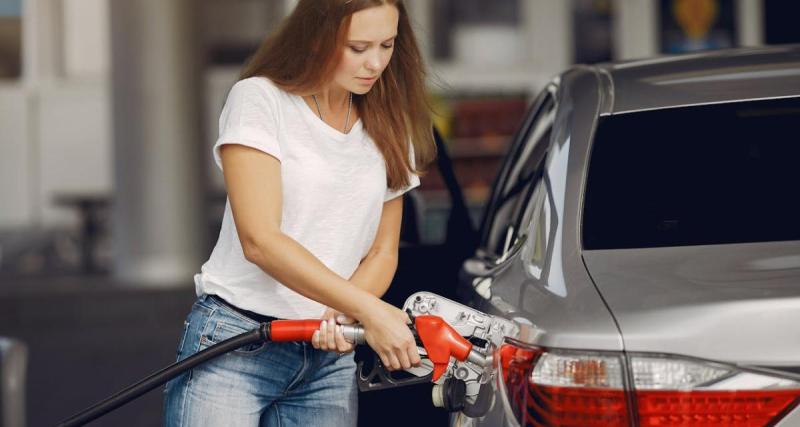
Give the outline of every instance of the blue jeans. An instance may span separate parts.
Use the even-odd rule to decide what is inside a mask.
[[[355,426],[357,418],[357,393],[353,352],[340,356],[336,353],[317,350],[308,343],[257,343],[246,346],[198,366],[167,383],[164,392],[164,425],[169,427],[186,426],[282,426]],[[258,323],[202,295],[194,304],[184,324],[185,328],[177,350],[179,361],[214,344],[257,327]]]

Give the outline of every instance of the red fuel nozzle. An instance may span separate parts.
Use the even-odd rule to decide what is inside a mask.
[[[448,365],[450,356],[454,357],[460,361],[466,360],[469,356],[473,346],[468,340],[463,337],[441,318],[437,316],[424,315],[415,317],[415,325],[417,333],[427,353],[428,357],[434,364],[434,368],[432,380],[437,381],[445,371]]]
[[[445,371],[452,356],[461,361],[467,360],[474,346],[441,318],[437,316],[424,315],[414,318],[416,332],[427,353],[427,357],[434,363],[433,381],[438,380]],[[275,342],[300,341],[310,342],[315,331],[319,330],[322,320],[314,319],[312,320],[276,320],[271,322],[270,329],[270,339]],[[359,325],[347,325],[345,333],[347,340],[359,344],[364,343],[363,330]]]
[[[272,341],[279,342],[295,341],[310,342],[315,331],[319,329],[322,321],[318,319],[312,320],[275,320],[270,323],[270,337]]]

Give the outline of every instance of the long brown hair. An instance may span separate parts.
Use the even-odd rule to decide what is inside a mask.
[[[274,33],[267,37],[245,66],[241,74],[242,79],[257,76],[267,77],[284,90],[297,94],[306,95],[317,91],[327,83],[341,59],[352,15],[357,11],[385,4],[395,5],[399,12],[398,33],[394,43],[395,49],[387,67],[370,91],[363,95],[353,97],[354,104],[358,110],[365,130],[375,142],[386,163],[388,187],[395,190],[409,185],[409,172],[421,174],[434,159],[436,154],[432,133],[431,109],[425,89],[425,73],[423,63],[405,7],[401,0],[300,0],[294,10]],[[415,169],[410,163],[408,154],[409,142],[413,143],[415,158]]]

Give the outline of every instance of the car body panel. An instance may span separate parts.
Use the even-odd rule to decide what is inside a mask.
[[[486,266],[482,260],[474,259],[466,261],[460,282],[471,285],[462,287],[462,298],[480,310],[512,318],[535,319],[531,333],[518,338],[536,345],[570,348],[591,348],[607,350],[623,350],[618,328],[586,271],[581,258],[576,225],[579,207],[578,200],[567,195],[581,191],[586,151],[573,149],[573,141],[579,141],[576,147],[587,147],[585,140],[591,137],[601,101],[597,73],[588,67],[574,69],[561,76],[560,88],[568,89],[555,91],[557,108],[546,168],[554,215],[553,226],[549,232],[555,245],[548,249],[548,259],[539,278],[531,274],[525,259],[531,243],[527,241],[500,266],[492,268]],[[477,293],[475,287],[487,286],[490,292]],[[487,282],[503,284],[495,287]]]
[[[800,242],[761,243],[634,249],[585,251],[583,255],[591,275],[618,320],[627,351],[642,351],[671,353],[737,364],[778,367],[800,366]]]
[[[605,91],[614,101],[604,104],[603,114],[615,114],[643,110],[751,99],[760,99],[800,95],[800,49],[796,46],[778,46],[767,48],[744,48],[666,57],[597,66],[612,79],[612,86],[606,86]]]
[[[795,427],[800,426],[800,410],[795,409],[788,414],[777,423],[774,427]],[[494,425],[499,425],[498,423]]]

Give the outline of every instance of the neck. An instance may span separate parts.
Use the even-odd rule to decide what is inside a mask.
[[[317,101],[325,109],[330,111],[339,110],[343,108],[347,108],[349,101],[350,92],[342,88],[335,88],[328,86],[315,94]]]

